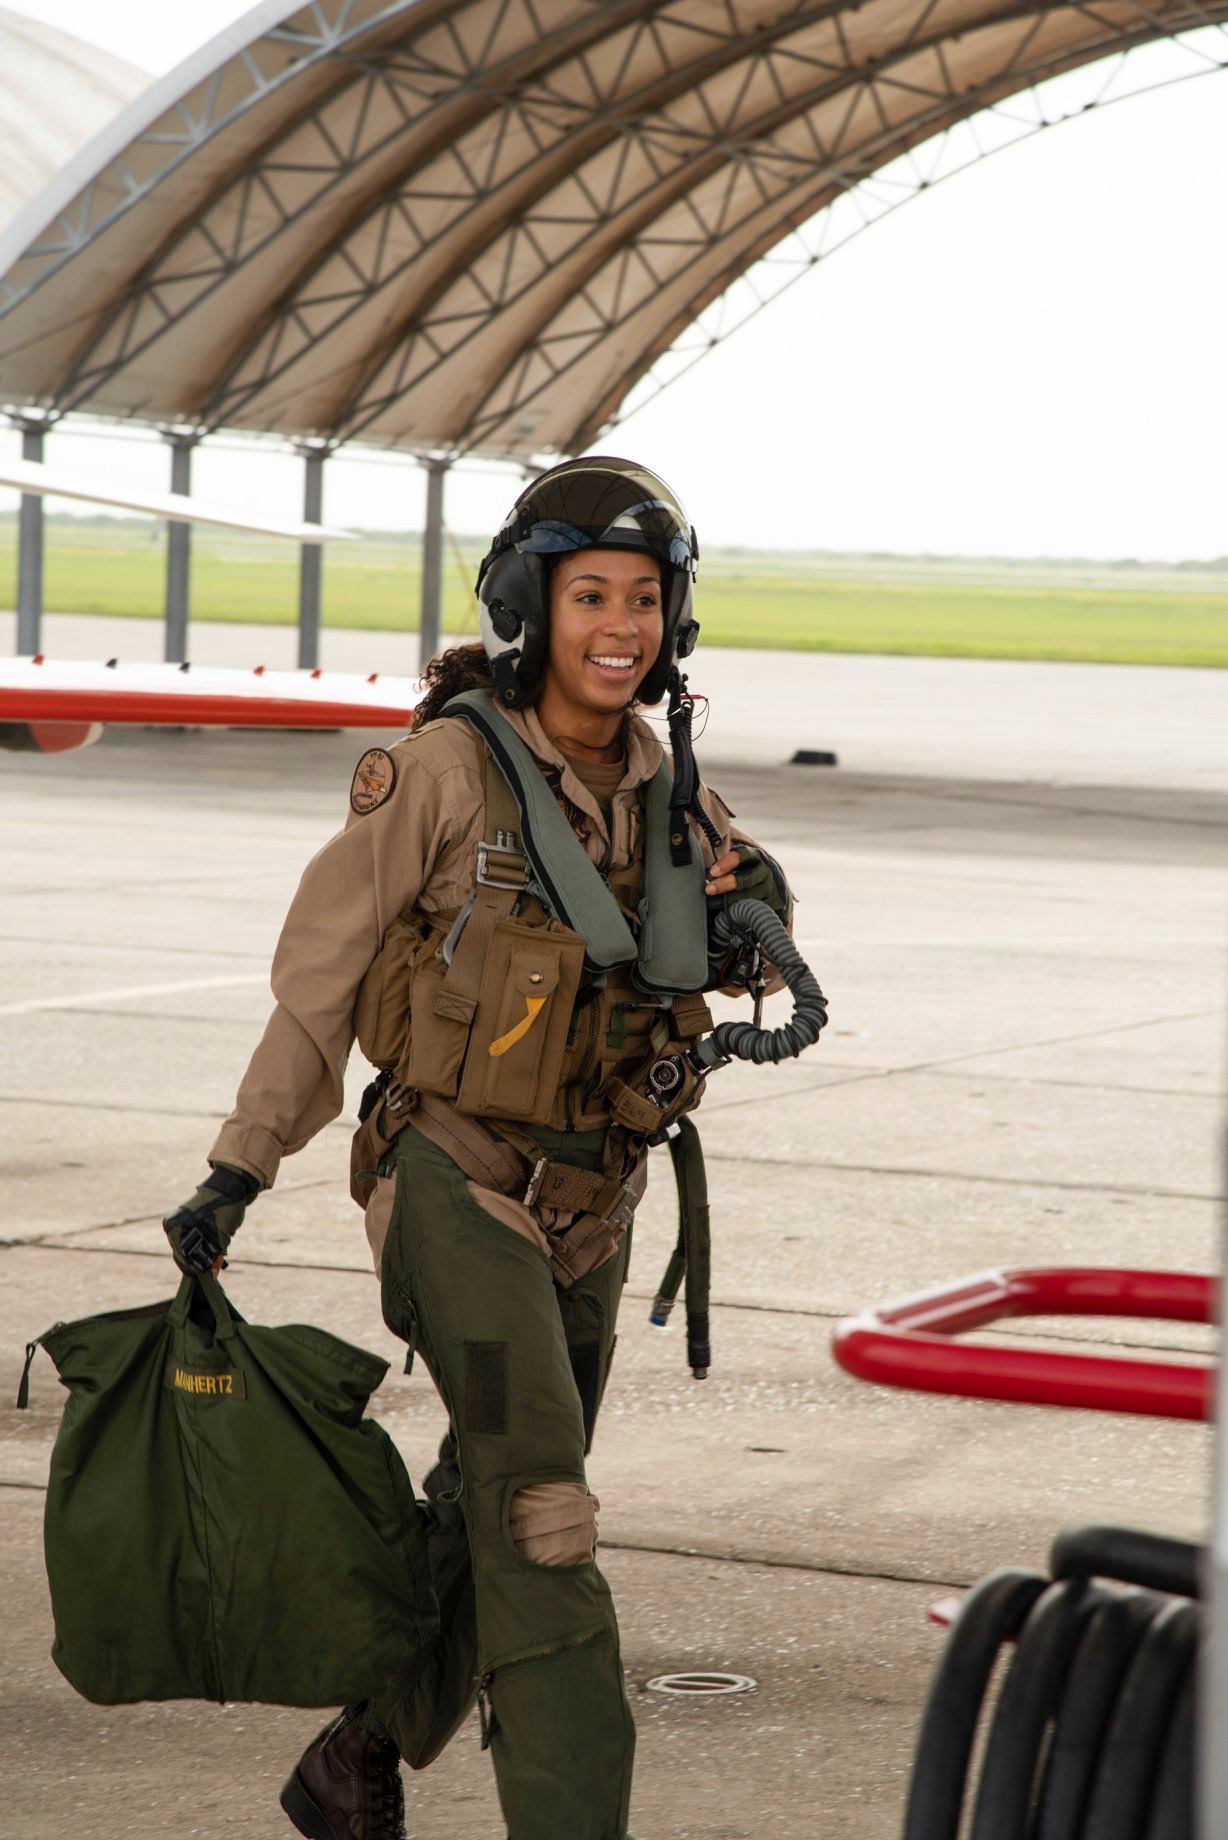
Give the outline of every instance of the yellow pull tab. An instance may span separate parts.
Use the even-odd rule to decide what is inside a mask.
[[[526,1015],[504,1035],[491,1042],[488,1052],[491,1057],[501,1056],[526,1035],[537,1015],[548,1000],[544,997],[529,997],[525,996]]]

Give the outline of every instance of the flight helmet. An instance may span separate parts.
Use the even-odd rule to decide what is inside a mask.
[[[674,494],[656,474],[633,462],[608,456],[588,456],[563,462],[532,481],[520,494],[480,566],[477,581],[480,633],[493,670],[497,698],[507,708],[529,703],[541,684],[548,648],[550,559],[584,548],[609,548],[644,551],[657,559],[662,571],[663,638],[660,650],[637,692],[638,700],[655,704],[665,693],[673,666],[692,652],[700,629],[692,613],[692,587],[698,559],[696,535]]]

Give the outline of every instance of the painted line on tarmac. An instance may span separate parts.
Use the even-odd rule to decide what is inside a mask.
[[[120,953],[131,956],[138,950],[131,942],[86,941],[78,937],[65,938],[43,934],[29,935],[0,932],[0,943],[26,944],[44,947],[48,946],[87,949],[93,954],[104,952]],[[249,959],[268,965],[269,952],[230,950],[213,946],[205,950],[195,945],[174,945],[161,941],[153,949],[159,956],[179,955],[192,957],[197,960],[203,957],[226,959]]]
[[[1179,1343],[1160,1343],[1073,1335],[1033,1328],[998,1329],[994,1333],[1014,1340],[1064,1344],[1077,1348],[1110,1348],[1210,1358],[1211,1349]],[[70,1235],[47,1234],[25,1239],[0,1239],[0,1251],[30,1249],[51,1252],[166,1260],[165,1248],[98,1246],[64,1243]],[[856,1308],[802,1308],[718,1299],[710,1299],[710,1309],[750,1314],[791,1317],[821,1322],[836,1322],[856,1312]],[[242,1257],[240,1270],[271,1270],[353,1276],[368,1281],[373,1275],[372,1266]],[[143,1216],[133,1220],[74,1231],[72,1238],[138,1224],[155,1224],[155,1217]],[[652,1294],[625,1291],[628,1302],[652,1303]],[[318,1182],[304,1183],[295,1193],[333,1182],[331,1177]]]
[[[769,1569],[781,1569],[822,1576],[842,1577],[859,1580],[893,1582],[932,1589],[967,1590],[977,1582],[975,1577],[955,1579],[831,1564],[821,1564],[797,1558],[792,1559],[618,1540],[598,1539],[598,1549],[675,1557],[707,1563],[718,1563]],[[0,1478],[0,1488],[46,1493],[47,1484]]]
[[[157,1260],[164,1264],[169,1252],[163,1247],[98,1246],[62,1243],[69,1236],[44,1235],[36,1238],[0,1240],[0,1250],[9,1251],[31,1249],[43,1252]],[[245,1271],[269,1270],[350,1275],[370,1280],[374,1275],[371,1265],[363,1266],[245,1258],[242,1267]],[[154,1217],[144,1216],[138,1221],[117,1223],[121,1225],[154,1225]],[[80,1230],[92,1233],[109,1230],[104,1227]]]
[[[203,1110],[116,1103],[91,1099],[87,1104],[90,1111],[155,1118],[173,1118],[223,1120],[230,1114],[217,1110]],[[81,1110],[82,1101],[27,1093],[12,1094],[0,1094],[0,1105],[26,1105],[40,1109],[60,1109]],[[114,1015],[121,1012],[85,1012]]]
[[[633,1552],[752,1567],[793,1570],[818,1575],[890,1582],[940,1589],[967,1590],[977,1582],[976,1578],[951,1579],[924,1575],[819,1563],[799,1558],[788,1558],[716,1551],[704,1548],[665,1545],[599,1538],[598,1549]]]
[[[114,1252],[117,1256],[166,1257],[164,1249],[112,1248],[72,1245],[63,1243],[70,1238],[118,1230],[136,1225],[162,1226],[162,1216],[156,1213],[145,1213],[139,1216],[128,1217],[81,1227],[70,1227],[60,1232],[51,1231],[20,1237],[0,1238],[0,1249],[9,1250],[25,1248],[86,1252]],[[330,1176],[282,1186],[281,1193],[296,1194],[316,1188],[335,1185],[336,1177]],[[356,1267],[299,1266],[293,1262],[252,1260],[247,1263],[255,1265],[267,1264],[289,1269],[352,1270]]]
[[[251,1018],[239,1015],[229,1015],[167,1012],[136,1009],[101,1007],[83,1004],[79,1007],[64,1004],[60,1013],[115,1019],[128,1019],[150,1021],[160,1025],[177,1024],[229,1027],[251,1029]]]
[[[30,999],[16,1004],[0,1005],[0,1017],[23,1015],[45,1011],[87,1006],[95,1002],[147,997],[191,991],[224,988],[267,982],[267,972],[234,974],[129,987],[115,987],[58,997]]]
[[[818,1170],[878,1176],[965,1182],[1046,1191],[1135,1196],[1146,1199],[1162,1198],[1217,1203],[1223,1202],[1223,1194],[1179,1190],[1156,1185],[1135,1185],[1106,1182],[1078,1182],[1038,1176],[1006,1176],[945,1169],[926,1169],[907,1166],[854,1164],[832,1161],[782,1158],[705,1150],[705,1158],[710,1163],[738,1165],[743,1168],[781,1168],[789,1170]]]
[[[1173,1354],[1186,1354],[1210,1358],[1214,1352],[1210,1347],[1090,1336],[1080,1336],[1045,1329],[997,1327],[991,1332],[1010,1339],[1061,1343],[1077,1347],[1108,1347]],[[836,1322],[860,1313],[861,1306],[854,1305],[847,1308],[793,1307],[714,1298],[710,1298],[710,1308],[745,1313],[792,1317],[825,1322]],[[653,1304],[656,1293],[637,1293],[626,1289],[623,1295],[628,1301]],[[1033,1323],[1044,1319],[1032,1318]]]
[[[869,1081],[886,1080],[955,1067],[981,1059],[1018,1054],[1037,1049],[1089,1041],[1166,1024],[1208,1019],[1225,1013],[1223,1004],[1215,1004],[1191,1012],[1142,1018],[1078,1033],[989,1047],[896,1067],[863,1069],[849,1073],[847,1078],[827,1079],[820,1077],[800,1084],[779,1096],[782,1100]],[[762,1100],[749,1095],[738,1099],[708,1101],[706,1116],[760,1104]],[[996,1076],[1026,1080],[1027,1075]],[[1181,1097],[1203,1097],[1198,1094],[1177,1094]],[[978,1073],[975,1077],[996,1077]],[[1118,1090],[1101,1087],[1092,1090]]]

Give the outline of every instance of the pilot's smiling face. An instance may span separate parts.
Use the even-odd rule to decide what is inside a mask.
[[[627,706],[658,656],[664,634],[660,567],[656,560],[640,551],[586,549],[562,557],[555,565],[550,580],[550,629],[545,681],[555,693],[585,711],[611,714]]]

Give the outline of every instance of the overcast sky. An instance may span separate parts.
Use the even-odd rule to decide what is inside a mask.
[[[704,543],[980,554],[1184,557],[1228,554],[1224,445],[1228,392],[1222,321],[1228,272],[1223,226],[1228,208],[1228,76],[1219,73],[1084,116],[1006,151],[928,192],[822,262],[786,295],[620,429],[606,445],[657,466],[687,502]],[[228,0],[106,0],[8,0],[9,4],[160,74],[247,9]],[[384,527],[421,525],[421,479],[410,465],[332,462],[325,511],[328,521]],[[293,459],[254,459],[201,450],[194,486],[201,494],[297,516],[301,477]],[[168,462],[164,450],[56,436],[47,457],[164,489]],[[517,489],[515,477],[488,467],[450,477],[448,522],[469,532],[493,528]]]

